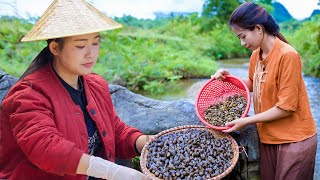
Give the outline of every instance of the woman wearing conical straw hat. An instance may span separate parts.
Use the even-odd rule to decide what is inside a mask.
[[[48,180],[54,179],[75,180],[99,178],[111,180],[120,179],[146,179],[145,175],[133,169],[118,165],[112,162],[117,158],[131,158],[139,154],[147,141],[149,136],[143,134],[137,129],[127,126],[117,115],[113,106],[107,82],[98,75],[91,73],[98,58],[100,47],[99,41],[100,39],[99,32],[123,27],[103,14],[83,0],[55,0],[49,7],[27,35],[22,40],[23,42],[30,41],[47,40],[48,44],[32,62],[20,79],[9,91],[3,100],[0,112],[0,179],[17,179]]]

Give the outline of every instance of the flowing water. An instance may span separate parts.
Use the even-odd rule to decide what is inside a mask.
[[[169,87],[167,93],[162,95],[153,96],[149,96],[149,97],[160,100],[168,100],[166,101],[181,99],[181,98],[188,99],[192,101],[196,99],[197,94],[202,86],[203,86],[208,79],[190,79],[192,80],[187,80],[179,82],[175,86]],[[320,138],[320,79],[318,78],[307,76],[303,76],[307,90],[312,112],[314,118],[316,122],[318,131],[318,143]],[[227,60],[219,62],[220,67],[228,69],[232,74],[240,77],[247,78],[248,63],[248,59],[234,59],[232,60]],[[317,148],[316,163],[315,168],[314,179],[316,180],[320,179],[320,144],[318,144]],[[250,107],[249,115],[253,115],[253,106]]]

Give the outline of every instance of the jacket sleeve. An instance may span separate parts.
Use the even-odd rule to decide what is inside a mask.
[[[122,159],[132,158],[137,155],[138,155],[136,151],[135,150],[135,143],[138,137],[142,135],[142,134],[138,129],[131,127],[127,125],[117,116],[116,115],[115,122],[115,139],[116,157]]]
[[[54,110],[47,98],[29,87],[24,89],[13,94],[9,105],[10,119],[13,135],[21,149],[32,163],[39,168],[48,172],[60,175],[68,174],[75,175],[78,164],[81,157],[84,152],[77,148],[74,143],[69,141],[63,137],[61,133],[58,132],[53,115]]]

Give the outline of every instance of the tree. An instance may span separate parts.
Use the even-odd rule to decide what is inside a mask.
[[[205,0],[204,5],[203,3],[202,19],[202,23],[200,31],[202,32],[206,32],[212,30],[216,25],[223,24],[227,23],[230,16],[235,9],[242,3],[249,1],[256,3],[265,8],[268,12],[272,14],[273,10],[272,4],[274,0]]]
[[[259,0],[259,2],[265,4],[272,5],[273,1],[274,0]]]
[[[203,7],[202,16],[210,18],[215,17],[221,22],[227,22],[228,19],[231,14],[234,10],[236,8],[240,5],[242,1],[240,0],[205,0]]]

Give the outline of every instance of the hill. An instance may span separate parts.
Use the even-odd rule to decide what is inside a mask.
[[[320,14],[320,10],[319,9],[315,9],[312,13],[310,17],[306,19],[310,19],[315,16]]]
[[[293,18],[287,10],[282,4],[278,2],[274,2],[275,3],[272,3],[273,8],[274,6],[274,13],[273,11],[272,15],[278,23],[285,22],[290,20],[293,19]]]

